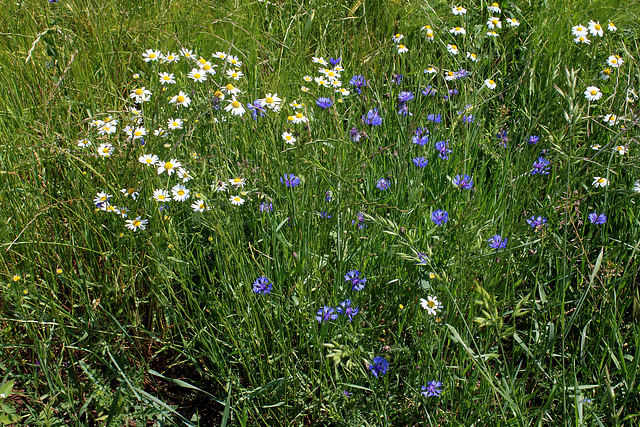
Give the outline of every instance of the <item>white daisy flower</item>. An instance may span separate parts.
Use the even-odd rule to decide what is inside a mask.
[[[293,145],[298,140],[289,132],[284,132],[282,135],[283,140],[288,144]]]
[[[610,126],[614,126],[618,124],[619,123],[619,119],[617,115],[613,114],[607,114],[604,118],[604,122]]]
[[[178,95],[173,96],[169,102],[176,105],[177,106],[189,107],[191,101],[190,97],[186,94],[184,92],[180,91]]]
[[[175,63],[179,61],[180,60],[180,56],[178,54],[170,52],[169,52],[165,55],[163,55],[162,60],[163,63]]]
[[[499,37],[499,34],[496,32],[492,30],[493,31],[488,31],[486,34],[487,36],[492,37]]]
[[[164,162],[166,163],[159,162],[155,163],[158,165],[157,174],[160,175],[165,171],[169,174],[167,175],[172,175],[176,170],[178,168],[183,165],[176,159],[171,159],[171,160]]]
[[[584,94],[588,101],[595,101],[599,100],[602,96],[602,93],[599,88],[594,86],[589,86],[591,87],[587,87],[584,93]]]
[[[170,130],[181,129],[183,129],[183,120],[181,119],[177,119],[171,118],[167,120],[167,125]]]
[[[123,193],[124,197],[129,197],[129,196],[134,200],[136,200],[139,194],[139,190],[137,190],[133,188],[123,188],[125,189],[121,189],[120,192]]]
[[[452,14],[453,14],[458,16],[466,14],[467,10],[466,8],[460,6],[456,6],[451,8]]]
[[[627,148],[624,146],[621,145],[614,147],[614,149],[619,155],[623,155],[627,153]]]
[[[400,54],[405,53],[409,51],[407,47],[406,46],[402,44],[398,44],[397,47],[399,55]]]
[[[293,116],[289,116],[288,119],[289,120],[293,122],[294,124],[307,123],[309,121],[307,117],[302,114],[303,113],[298,112]]]
[[[236,195],[237,196],[231,196],[229,199],[230,202],[234,205],[240,206],[241,205],[246,201],[240,197]]]
[[[191,181],[192,177],[189,171],[182,167],[178,169],[177,176],[182,179],[183,184],[185,182]]]
[[[614,32],[617,31],[617,27],[613,24],[615,23],[609,22],[608,25],[608,29],[610,32]]]
[[[323,65],[328,65],[327,61],[325,60],[321,57],[312,57],[312,61],[313,63],[317,63]]]
[[[608,57],[607,62],[608,65],[614,68],[618,68],[622,66],[624,62],[619,55],[612,55]]]
[[[600,79],[605,81],[609,79],[612,71],[611,70],[610,68],[604,68],[600,73]]]
[[[572,34],[576,37],[582,37],[580,36],[586,37],[588,34],[588,30],[585,26],[579,25],[575,25],[577,26],[572,27]]]
[[[191,207],[194,211],[195,212],[205,212],[203,211],[207,208],[203,199],[199,199],[192,204]]]
[[[392,36],[393,43],[400,43],[400,41],[405,37],[402,34],[398,33]]]
[[[609,182],[606,178],[602,177],[599,177],[595,176],[592,185],[596,187],[602,187],[602,188],[606,187],[609,183]]]
[[[167,84],[174,84],[176,83],[174,74],[172,73],[168,73],[164,72],[162,73],[158,73],[160,82],[162,85]]]
[[[454,35],[464,35],[466,34],[466,30],[464,28],[460,27],[454,27],[449,30],[450,33]]]
[[[459,51],[457,45],[455,45],[447,44],[447,49],[450,53],[454,55],[458,55],[459,53]]]
[[[97,148],[98,154],[102,157],[109,157],[112,153],[114,149],[112,145],[109,143],[103,143]]]
[[[152,94],[152,92],[144,87],[141,88],[137,88],[133,90],[130,94],[130,98],[133,99],[137,103],[148,102]]]
[[[486,24],[489,29],[500,28],[502,28],[502,24],[499,18],[495,17],[490,17]]]
[[[231,84],[228,84],[220,89],[230,95],[238,95],[242,93],[239,88],[235,87]]]
[[[77,141],[77,145],[81,148],[85,148],[90,146],[92,143],[90,140],[86,139],[82,139]]]
[[[485,86],[492,90],[496,88],[497,85],[495,81],[491,79],[486,79],[484,82]]]
[[[153,194],[153,198],[156,200],[160,202],[167,202],[171,201],[171,196],[170,196],[168,191],[163,189],[156,189]]]
[[[270,109],[277,109],[280,105],[282,101],[277,95],[277,93],[272,94],[268,93],[264,99],[259,99],[260,105],[262,108],[266,107]]]
[[[227,53],[219,51],[213,55],[213,56],[219,59],[225,60],[227,57],[228,56]]]
[[[204,70],[197,68],[192,68],[192,70],[188,73],[187,77],[197,82],[202,82],[206,81],[206,74],[207,74]]]
[[[473,62],[477,62],[477,55],[475,53],[467,52],[466,53],[466,57],[469,59]]]
[[[148,219],[142,219],[138,216],[136,219],[132,220],[126,220],[125,223],[125,227],[131,230],[136,231],[139,229],[144,231],[148,223]]]
[[[242,66],[242,62],[238,60],[237,56],[229,55],[227,55],[226,60],[228,62],[234,66],[238,68],[239,68]]]
[[[235,178],[233,179],[229,179],[229,183],[234,186],[238,188],[244,187],[245,183],[245,179],[243,178]]]
[[[437,73],[437,69],[431,66],[428,66],[424,71],[425,74],[435,74]]]
[[[93,202],[97,205],[101,205],[105,203],[108,203],[110,198],[113,196],[109,194],[104,192],[98,192],[94,198]]]
[[[507,18],[505,19],[509,27],[513,28],[518,27],[520,26],[520,22],[518,20],[510,18]]]
[[[442,308],[442,304],[438,300],[436,296],[428,296],[427,299],[421,298],[420,303],[423,309],[427,310],[427,313],[430,315],[436,316]]]
[[[222,192],[227,190],[228,184],[226,181],[218,181],[217,184],[216,184],[213,186],[216,192]]]
[[[194,59],[194,55],[192,50],[186,48],[182,48],[179,53],[183,56],[188,59]]]
[[[158,61],[162,55],[160,51],[151,49],[147,49],[142,55],[145,62],[154,61]]]
[[[233,97],[228,101],[230,103],[225,107],[225,111],[229,112],[233,115],[241,116],[245,113],[245,109],[239,101],[237,101],[235,96],[231,96]]]
[[[184,201],[190,197],[190,190],[185,187],[184,185],[180,184],[176,184],[171,190],[173,196],[173,200],[176,201],[180,202]]]
[[[589,23],[589,32],[594,36],[596,36],[603,37],[604,33],[603,29],[599,22],[594,22],[592,19]]]
[[[487,7],[488,11],[492,13],[495,13],[500,14],[501,12],[501,10],[498,3],[495,2],[493,3]]]
[[[139,162],[149,166],[154,166],[159,160],[158,156],[154,154],[142,154],[138,159]]]
[[[160,128],[154,130],[154,135],[161,138],[166,138],[168,135],[167,131],[161,127],[158,127]]]
[[[245,75],[239,70],[235,69],[236,70],[228,69],[226,71],[227,77],[237,81],[237,80],[241,80],[239,79]]]
[[[582,43],[590,45],[591,41],[585,36],[578,36],[572,41],[577,44]]]

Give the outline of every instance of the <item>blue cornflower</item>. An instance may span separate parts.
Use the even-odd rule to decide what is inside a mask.
[[[426,397],[438,397],[440,396],[442,391],[441,389],[442,385],[440,381],[431,381],[427,383],[427,386],[422,386],[422,395]]]
[[[280,178],[281,183],[285,184],[286,187],[294,187],[300,184],[300,179],[293,174],[285,174],[284,176]]]
[[[324,211],[320,213],[319,216],[324,219],[331,219],[332,217],[332,215],[331,215],[325,211]]]
[[[532,216],[532,217],[527,219],[526,221],[532,228],[536,228],[544,226],[547,222],[547,218],[541,217],[543,216],[537,216],[539,217]]]
[[[540,137],[536,135],[533,135],[529,138],[528,143],[534,145],[538,143],[540,139]]]
[[[260,115],[260,117],[262,117],[266,114],[266,110],[261,106],[260,100],[256,100],[252,102],[254,103],[248,103],[247,106],[248,108],[251,112],[253,118],[256,119],[258,118],[258,112]]]
[[[352,300],[348,299],[339,304],[339,306],[336,310],[341,314],[343,314],[348,317],[349,322],[351,322],[352,321],[354,316],[359,312],[359,307],[354,307],[356,308],[351,307],[351,301]]]
[[[403,75],[399,74],[393,74],[393,80],[392,80],[395,84],[399,84],[401,83],[403,79]]]
[[[348,398],[353,394],[349,392],[350,391],[345,390],[342,392],[345,397]]]
[[[428,163],[428,160],[421,156],[419,157],[413,158],[413,162],[417,167],[421,168],[425,167]]]
[[[330,64],[334,66],[340,63],[341,61],[341,57],[337,57],[339,58],[330,58],[329,60]]]
[[[404,116],[408,116],[407,115],[411,116],[413,115],[410,111],[409,113],[409,108],[407,104],[403,102],[400,102],[398,108],[398,114],[400,114]]]
[[[325,193],[325,202],[331,202],[332,200],[332,194],[331,190],[327,190]]]
[[[469,190],[473,188],[473,182],[472,178],[465,174],[463,175],[456,175],[454,178],[453,183],[456,187],[464,189]]]
[[[539,157],[538,160],[533,163],[533,168],[530,173],[531,175],[542,174],[549,174],[549,172],[550,162],[546,159],[543,157]]]
[[[437,210],[431,213],[431,220],[437,225],[441,225],[446,223],[449,219],[449,215],[447,211],[441,210]]]
[[[349,135],[352,142],[359,142],[362,137],[364,132],[359,131],[356,127],[354,127],[349,131]]]
[[[327,306],[323,306],[323,308],[322,308],[317,311],[316,320],[321,323],[321,322],[325,322],[331,320],[335,320],[338,318],[338,314],[336,313],[334,308]]]
[[[375,377],[377,377],[380,375],[386,374],[388,369],[389,363],[387,360],[380,356],[376,356],[372,361],[372,362],[369,366],[369,368],[372,372]]]
[[[408,91],[402,91],[404,92],[400,92],[398,96],[398,100],[401,102],[407,102],[412,100],[415,98],[412,92]]]
[[[422,92],[423,95],[426,96],[431,96],[436,94],[437,92],[437,90],[433,88],[429,85],[425,87],[425,88]]]
[[[426,254],[419,252],[416,253],[416,254],[419,261],[415,263],[417,264],[415,265],[427,265],[428,257]]]
[[[316,104],[323,109],[325,109],[331,107],[333,104],[332,100],[329,98],[325,97],[321,97],[316,100]]]
[[[361,90],[362,88],[367,86],[367,82],[363,75],[355,75],[350,79],[349,84],[355,86],[359,94],[361,94]]]
[[[496,135],[497,138],[501,141],[500,144],[505,148],[507,148],[507,144],[509,140],[508,136],[507,135],[507,131],[505,130],[500,130]]]
[[[463,115],[462,119],[463,123],[469,124],[470,123],[474,123],[475,117],[474,115]]]
[[[269,202],[264,202],[260,204],[259,208],[261,212],[272,212],[273,210],[273,204]]]
[[[502,236],[496,234],[489,239],[488,240],[490,248],[495,249],[501,249],[506,248],[507,240],[506,238],[500,237]]]
[[[460,70],[454,73],[455,78],[457,79],[461,79],[467,77],[469,73],[464,69],[461,68]]]
[[[365,116],[362,116],[362,121],[366,124],[373,126],[378,126],[382,124],[383,119],[379,116],[379,112],[378,108],[374,108],[374,109],[369,110]]]
[[[377,181],[376,186],[379,190],[383,191],[388,189],[390,185],[390,182],[384,178],[382,178]]]
[[[460,92],[455,88],[448,90],[449,95],[456,95]]]
[[[363,290],[366,282],[366,277],[360,277],[360,272],[357,270],[349,270],[345,276],[345,281],[351,282],[352,286],[352,290],[358,291]]]
[[[434,115],[436,114],[431,114],[427,115],[427,120],[437,123],[441,123],[442,119],[442,115],[440,114]]]
[[[422,136],[414,135],[416,136],[412,137],[412,143],[422,146],[424,146],[429,140],[428,136],[426,135]]]
[[[601,225],[607,222],[607,217],[604,213],[600,214],[593,212],[588,215],[588,219],[590,220],[592,224]]]
[[[439,141],[435,143],[435,147],[436,149],[439,153],[439,157],[443,159],[447,159],[450,157],[447,155],[453,151],[448,148],[448,142],[444,141]]]
[[[269,294],[272,289],[272,284],[270,280],[266,277],[263,276],[258,278],[253,282],[253,292],[265,295],[263,294]]]
[[[364,215],[362,212],[359,212],[356,220],[352,220],[352,224],[357,226],[359,228],[357,229],[362,229],[365,227],[366,227]]]

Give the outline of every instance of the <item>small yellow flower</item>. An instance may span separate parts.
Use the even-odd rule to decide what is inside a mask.
[[[60,268],[57,268],[56,271],[57,274],[62,274],[63,272],[64,271]]]
[[[436,277],[435,273],[431,272],[430,274],[429,272],[429,277],[430,279],[434,279]]]
[[[13,282],[17,282],[21,280],[22,278],[22,277],[18,275],[14,275],[12,278]]]
[[[214,238],[211,236],[208,238],[209,242],[213,242]]]
[[[164,218],[164,220],[169,220],[170,217],[167,215],[165,215]]]
[[[23,292],[24,295],[27,295],[29,293],[27,289],[24,289]]]
[[[401,310],[404,309],[404,305],[402,304],[400,304],[399,307]]]
[[[174,246],[171,244],[169,244],[168,247],[170,249],[174,249]]]

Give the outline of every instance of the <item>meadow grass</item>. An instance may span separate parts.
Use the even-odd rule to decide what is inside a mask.
[[[0,346],[0,422],[6,425],[338,425],[361,426],[451,425],[635,425],[639,422],[640,216],[640,169],[638,161],[638,8],[633,1],[503,2],[499,14],[485,1],[465,2],[466,15],[453,15],[450,3],[400,0],[191,2],[179,0],[97,2],[84,0],[24,1],[6,3],[0,11],[0,220]],[[313,58],[340,58],[343,95],[315,83],[320,66]],[[604,36],[588,35],[591,44],[573,42],[572,26],[601,22]],[[195,56],[172,63],[142,59],[148,49],[177,53],[185,48]],[[161,203],[153,195],[181,184],[191,191],[188,200]],[[217,67],[204,83],[186,77],[201,57]],[[279,110],[264,106],[254,119],[247,105],[276,93],[283,100]],[[239,87],[243,116],[232,115],[228,83]],[[158,170],[166,162],[181,162],[190,179]],[[226,75],[236,68],[215,52],[236,56],[243,76],[237,81]],[[148,101],[137,103],[130,94],[142,86],[151,91]],[[495,39],[487,34],[490,15],[502,20]],[[596,85],[604,96],[590,103],[583,92]],[[142,140],[123,133],[126,126],[146,128]],[[192,100],[187,108],[169,102],[182,91]],[[174,73],[176,84],[161,84],[158,73]],[[137,158],[154,153],[160,162],[150,167]],[[349,81],[356,74],[367,80],[360,90]],[[261,293],[254,288],[260,276],[271,285]],[[606,223],[592,223],[591,213],[606,214]],[[449,219],[438,226],[435,211],[446,211]],[[612,54],[624,62],[619,68],[606,65]],[[320,96],[332,99],[326,110],[315,103]],[[168,130],[175,118],[184,120],[181,129]],[[366,124],[378,110],[381,124]],[[346,315],[346,299],[359,310]],[[113,119],[114,134],[100,130]],[[292,145],[283,140],[283,131],[297,139]],[[298,111],[309,123],[292,123]],[[467,30],[465,35],[450,34],[457,25]],[[153,134],[161,126],[167,136]]]

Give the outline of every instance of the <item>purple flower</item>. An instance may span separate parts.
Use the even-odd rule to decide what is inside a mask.
[[[345,397],[348,398],[350,397],[352,393],[351,393],[346,390],[345,390],[342,392]]]
[[[263,276],[258,278],[253,282],[253,292],[265,295],[263,294],[269,294],[272,289],[272,284],[270,280],[266,277]]]
[[[400,74],[393,74],[393,80],[392,80],[394,83],[399,85],[402,81],[403,80],[403,76]]]
[[[265,115],[266,111],[262,106],[261,108],[260,100],[256,100],[252,102],[254,103],[248,103],[247,106],[248,108],[251,112],[253,118],[257,120],[259,113],[261,118]]]
[[[464,189],[469,190],[473,188],[473,182],[472,178],[465,174],[466,175],[456,175],[454,178],[453,183],[456,187]]]
[[[542,174],[549,174],[549,172],[550,162],[546,159],[543,157],[539,157],[538,160],[533,163],[533,168],[530,173],[531,175]]]
[[[428,258],[426,254],[420,252],[416,252],[418,253],[416,254],[419,261],[415,263],[417,264],[415,265],[427,265],[427,262]]]
[[[463,115],[462,119],[463,123],[467,124],[472,123],[474,123],[475,117],[474,115]]]
[[[431,381],[427,383],[427,386],[422,386],[422,395],[426,397],[438,397],[440,396],[442,391],[441,389],[442,385],[440,381]]]
[[[376,356],[373,360],[369,367],[375,377],[377,377],[380,375],[386,374],[388,369],[389,363],[387,360],[380,356]]]
[[[259,208],[261,212],[271,212],[273,211],[273,207],[272,203],[268,202],[264,202],[260,204]]]
[[[547,218],[541,217],[543,216],[537,216],[539,217],[532,216],[532,217],[527,219],[526,221],[532,228],[536,228],[544,226],[547,222]]]
[[[352,283],[352,290],[358,291],[363,290],[366,282],[366,277],[360,277],[360,272],[357,270],[349,270],[345,276],[345,281]]]
[[[417,167],[421,168],[425,167],[428,163],[428,160],[421,156],[419,157],[413,158],[413,162]]]
[[[408,91],[402,91],[404,92],[400,92],[398,96],[398,100],[401,102],[406,102],[410,101],[414,99],[414,96],[412,92]]]
[[[359,142],[362,136],[363,136],[361,132],[355,127],[354,127],[349,131],[349,135],[352,142]]]
[[[316,100],[316,104],[323,109],[325,109],[331,107],[333,104],[332,100],[329,98],[325,97],[321,97]]]
[[[428,136],[427,135],[421,136],[417,136],[417,135],[412,138],[412,143],[422,146],[424,146],[429,140]]]
[[[450,157],[447,155],[453,151],[448,148],[448,142],[444,141],[439,141],[435,143],[435,147],[439,154],[438,154],[440,158],[447,160]]]
[[[331,190],[327,190],[325,193],[325,202],[331,202],[332,200],[332,194]]]
[[[324,219],[331,219],[332,217],[333,216],[329,214],[325,211],[324,211],[320,213],[319,216]]]
[[[285,174],[284,176],[280,178],[281,183],[285,184],[286,187],[294,187],[300,184],[300,179],[293,174]]]
[[[388,189],[390,185],[389,181],[384,178],[382,178],[377,181],[376,186],[380,191],[383,191]]]
[[[323,308],[322,308],[317,311],[316,320],[321,323],[324,322],[331,320],[335,320],[338,318],[338,314],[336,313],[334,308],[327,306],[323,306]]]
[[[373,126],[377,126],[381,125],[383,120],[379,115],[378,107],[373,109],[369,110],[367,114],[364,116],[362,116],[362,121],[366,124]]]
[[[502,238],[501,236],[496,234],[489,239],[488,240],[490,248],[495,249],[502,249],[506,248],[507,240],[506,238]]]
[[[361,94],[361,89],[366,86],[367,86],[367,82],[363,75],[355,75],[350,79],[349,84],[355,86],[359,94]]]
[[[540,137],[536,135],[533,135],[529,138],[528,143],[534,145],[538,143],[540,139]]]
[[[507,148],[507,144],[509,140],[508,136],[507,135],[507,131],[505,130],[500,130],[496,135],[496,137],[500,140],[500,144],[505,148]]]
[[[436,94],[437,92],[437,90],[433,88],[431,87],[433,86],[428,85],[422,92],[423,95],[426,96],[432,96]]]
[[[461,79],[467,77],[469,73],[464,69],[461,68],[460,70],[455,73],[454,74],[455,78],[457,79]]]
[[[362,229],[365,227],[366,227],[364,215],[362,212],[359,212],[356,220],[352,220],[352,224],[357,226],[359,228],[357,229]]]
[[[437,210],[431,213],[431,220],[437,225],[441,225],[446,223],[449,219],[449,215],[447,211],[441,210]]]
[[[337,58],[330,58],[329,60],[330,64],[334,66],[340,63],[341,62],[341,58],[339,57]]]
[[[354,316],[359,312],[359,307],[354,307],[356,308],[351,307],[351,301],[352,300],[348,299],[339,304],[339,306],[337,309],[338,313],[343,314],[348,317],[349,322],[352,322]]]
[[[412,116],[413,114],[409,112],[409,109],[407,104],[403,102],[402,101],[399,105],[398,114],[400,114],[404,116],[408,116],[406,115]]]
[[[431,114],[427,115],[427,120],[437,123],[441,123],[442,119],[442,115],[440,114],[434,115],[436,114]]]
[[[606,223],[607,219],[606,215],[604,213],[600,214],[593,212],[588,215],[588,218],[592,224],[601,225],[605,223]]]

